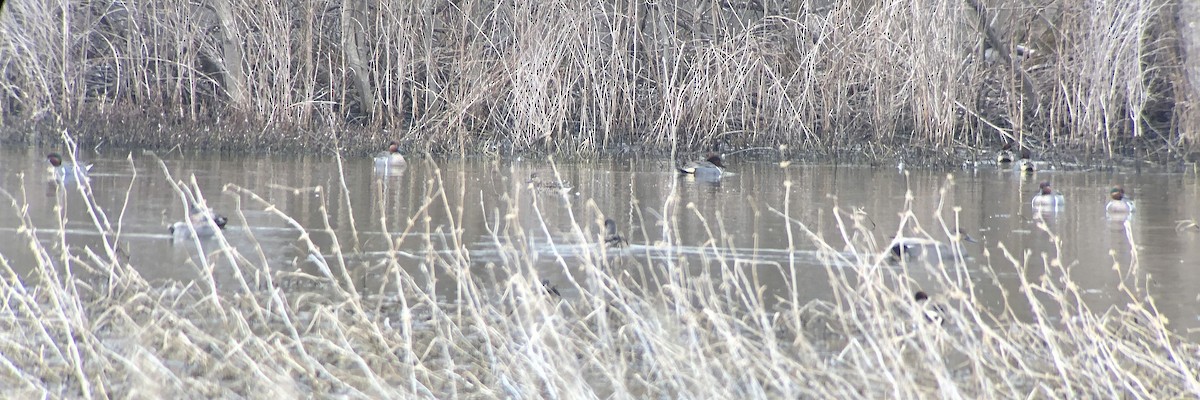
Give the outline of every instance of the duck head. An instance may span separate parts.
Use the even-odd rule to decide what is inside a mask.
[[[1047,181],[1046,181],[1039,183],[1040,193],[1040,194],[1044,195],[1048,195],[1052,194],[1052,190],[1051,183]]]
[[[399,144],[398,142],[394,140],[390,142],[388,146],[387,151],[391,153],[399,153]]]
[[[1110,191],[1110,197],[1114,200],[1118,201],[1123,200],[1124,196],[1124,192],[1123,188],[1119,186],[1114,186]]]
[[[609,218],[604,221],[604,224],[607,236],[618,235],[617,228],[617,224],[613,219]]]
[[[61,156],[57,153],[50,153],[47,155],[47,159],[53,167],[57,167],[61,166],[62,162]]]
[[[721,168],[725,168],[722,162],[721,156],[714,152],[707,152],[705,160],[708,162],[716,166]]]
[[[929,298],[928,294],[922,291],[917,291],[914,295],[914,300],[918,302],[920,302],[928,300]]]

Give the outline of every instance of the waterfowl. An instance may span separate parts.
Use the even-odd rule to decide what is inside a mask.
[[[538,172],[532,172],[529,179],[527,180],[527,184],[531,185],[534,189],[549,190],[569,190],[572,188],[568,182],[555,180],[545,180],[541,178]]]
[[[975,239],[958,229],[952,238],[951,242],[947,243],[932,239],[924,238],[902,237],[895,238],[889,246],[888,256],[890,260],[897,262],[904,260],[923,259],[931,261],[936,260],[953,260],[956,253],[965,255],[965,251],[960,242],[978,243]]]
[[[1045,168],[1046,162],[1034,161],[1031,158],[1031,151],[1023,146],[1017,145],[1017,149],[1013,150],[1013,143],[1009,143],[1004,146],[997,157],[998,162],[1002,164],[1007,164],[1011,163],[1014,170],[1019,172],[1028,173],[1032,173]]]
[[[706,177],[719,178],[723,174],[725,167],[722,162],[720,155],[714,152],[708,152],[703,160],[691,162],[677,168],[680,173],[694,175],[698,177]]]
[[[557,287],[551,284],[551,281],[547,280],[542,280],[541,282],[542,288],[545,294],[555,297],[561,298],[562,296]]]
[[[1125,198],[1123,187],[1115,186],[1110,191],[1110,199],[1105,208],[1106,213],[1110,215],[1126,215],[1132,213],[1135,208],[1133,203]]]
[[[1060,194],[1053,192],[1050,182],[1044,181],[1039,184],[1040,193],[1033,197],[1031,203],[1035,210],[1057,209],[1065,206],[1065,198]]]
[[[1019,172],[1027,173],[1031,173],[1035,172],[1040,169],[1038,164],[1033,161],[1029,159],[1018,159],[1014,164],[1014,169]]]
[[[1007,164],[1017,160],[1028,159],[1031,157],[1031,153],[1028,149],[1018,145],[1018,151],[1014,153],[1013,147],[1014,142],[1007,142],[997,154],[997,162],[1000,164]]]
[[[914,295],[914,300],[920,308],[925,320],[931,323],[935,323],[939,325],[944,325],[946,319],[942,316],[945,314],[945,309],[939,304],[935,304],[931,302],[928,294],[922,291],[917,291]]]
[[[228,221],[226,217],[216,214],[211,208],[207,209],[203,209],[194,205],[190,207],[188,218],[194,229],[195,238],[206,238],[215,235],[216,231],[224,229]],[[175,240],[188,239],[193,237],[193,231],[188,228],[188,221],[180,221],[172,224],[168,227],[168,232]]]
[[[1010,163],[1014,160],[1014,155],[1011,151],[1007,150],[1002,150],[997,153],[997,164],[1005,164]]]
[[[606,231],[604,240],[606,245],[611,246],[618,246],[628,243],[619,235],[616,223],[613,219],[606,219],[604,222],[605,229]]]
[[[61,156],[57,153],[51,153],[47,155],[47,159],[50,164],[49,171],[52,178],[56,181],[66,183],[86,181],[89,179],[88,174],[93,165],[89,164],[78,165],[71,163],[64,163]]]
[[[386,150],[375,155],[374,160],[376,166],[380,166],[397,167],[406,165],[405,159],[399,151],[399,143],[395,141],[391,141]]]

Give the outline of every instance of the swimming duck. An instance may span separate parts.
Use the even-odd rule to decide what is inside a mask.
[[[1106,213],[1110,215],[1126,215],[1132,213],[1135,208],[1133,203],[1125,198],[1123,186],[1115,186],[1110,191],[1110,199],[1105,208]]]
[[[206,238],[215,235],[216,231],[224,229],[228,221],[226,217],[217,214],[210,208],[206,210],[194,205],[190,207],[188,218],[194,228],[195,237],[200,238]],[[171,224],[168,228],[168,233],[172,235],[173,239],[179,240],[192,238],[192,230],[188,228],[188,221],[181,221]]]
[[[49,172],[55,181],[66,183],[85,181],[89,180],[88,173],[93,166],[92,164],[86,164],[80,165],[69,163],[64,163],[61,156],[57,153],[51,153],[47,155],[47,159],[50,163]]]
[[[895,238],[889,246],[888,258],[892,261],[897,262],[903,260],[923,259],[931,261],[936,260],[954,260],[956,252],[965,256],[965,251],[960,242],[979,243],[973,238],[960,230],[955,233],[950,243],[941,242],[937,240],[925,238],[903,237]]]
[[[1065,206],[1065,198],[1060,194],[1053,192],[1050,182],[1044,181],[1039,184],[1040,193],[1033,197],[1031,202],[1032,206],[1035,210],[1048,210],[1057,209]]]
[[[1023,173],[1030,174],[1040,171],[1053,169],[1051,164],[1046,161],[1035,161],[1028,158],[1022,158],[1013,163],[1014,170]]]
[[[399,143],[395,141],[391,141],[388,146],[387,150],[381,152],[374,156],[374,161],[376,166],[382,166],[397,167],[406,165],[405,159],[399,151]]]
[[[722,162],[720,155],[714,152],[708,152],[705,156],[705,160],[690,162],[677,168],[681,173],[694,175],[698,177],[702,177],[719,178],[723,174],[725,167]]]
[[[1016,171],[1026,173],[1033,173],[1043,168],[1045,163],[1036,162],[1026,158],[1017,160],[1013,165]]]
[[[605,229],[606,231],[604,240],[606,245],[611,246],[617,246],[627,244],[627,242],[619,235],[616,223],[613,219],[606,219],[604,222]]]
[[[1008,143],[1004,147],[998,156],[998,162],[1004,164],[1011,163],[1014,170],[1019,172],[1030,173],[1045,169],[1048,165],[1045,161],[1033,161],[1031,158],[1031,151],[1023,146],[1017,145],[1017,150],[1012,150],[1012,143]]]
[[[544,190],[561,190],[565,191],[571,189],[570,182],[546,179],[541,179],[539,172],[532,172],[526,183],[530,185],[535,189]]]
[[[944,319],[945,310],[940,304],[936,304],[931,301],[928,294],[922,291],[919,291],[914,294],[914,300],[917,304],[927,322],[934,323],[941,325],[945,325],[945,317]]]
[[[1018,145],[1019,157],[1012,149],[1015,142],[1007,142],[997,154],[997,162],[1000,164],[1007,164],[1017,160],[1028,159],[1031,157],[1031,153],[1028,149]]]
[[[544,293],[553,297],[557,297],[561,298],[562,296],[560,292],[555,285],[552,284],[550,280],[542,280],[541,283]]]

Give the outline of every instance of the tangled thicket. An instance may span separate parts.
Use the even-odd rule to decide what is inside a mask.
[[[82,140],[171,145],[180,142],[270,146],[323,144],[336,139],[351,147],[383,137],[402,137],[409,147],[435,151],[482,151],[538,149],[588,153],[623,144],[665,150],[722,143],[732,146],[791,146],[799,149],[863,153],[900,146],[934,149],[953,147],[990,148],[1014,140],[1034,149],[1071,148],[1094,154],[1172,154],[1188,140],[1175,107],[1184,92],[1173,3],[1155,0],[1061,2],[1048,0],[716,1],[647,2],[427,0],[384,5],[366,1],[99,1],[81,2],[6,2],[0,20],[0,123],[28,138],[27,120],[59,128],[68,124]]]

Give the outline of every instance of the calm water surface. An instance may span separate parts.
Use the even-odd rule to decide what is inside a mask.
[[[369,272],[396,237],[415,275],[430,255],[425,247],[469,249],[472,268],[507,264],[490,230],[527,234],[520,249],[537,255],[540,276],[558,282],[568,282],[581,246],[571,218],[591,239],[600,237],[597,221],[613,217],[631,244],[626,253],[653,269],[703,264],[704,260],[723,256],[754,272],[772,296],[792,297],[776,277],[791,260],[799,264],[797,299],[830,298],[829,273],[814,244],[796,229],[791,254],[782,210],[840,250],[844,245],[833,207],[840,207],[844,221],[855,208],[867,214],[878,240],[887,241],[897,233],[908,189],[912,189],[912,209],[926,231],[940,232],[933,217],[942,203],[941,216],[982,243],[968,246],[968,267],[991,261],[1014,309],[1022,308],[1018,271],[1002,256],[1004,248],[1028,266],[1024,276],[1036,283],[1044,273],[1043,254],[1054,254],[1055,245],[1038,225],[1040,221],[1061,238],[1062,260],[1094,311],[1128,302],[1117,289],[1120,282],[1148,287],[1158,306],[1180,332],[1200,325],[1196,306],[1200,275],[1200,237],[1194,232],[1176,232],[1176,221],[1199,219],[1200,181],[1191,174],[1056,171],[1025,176],[992,167],[968,171],[945,172],[847,166],[803,165],[729,159],[733,174],[715,184],[677,176],[667,159],[612,159],[555,163],[560,175],[574,186],[566,200],[555,192],[530,191],[525,183],[532,172],[554,176],[549,161],[477,159],[411,160],[405,170],[377,171],[369,158],[343,161],[344,182],[333,157],[263,157],[173,153],[160,156],[175,180],[195,181],[210,205],[231,219],[225,236],[250,262],[279,271],[317,272],[299,229],[273,211],[283,212],[308,231],[323,256],[331,255],[336,243],[348,257],[347,271],[365,288],[372,288]],[[113,224],[119,249],[140,274],[150,280],[192,280],[201,273],[203,255],[215,248],[212,239],[202,241],[200,252],[192,242],[173,243],[165,227],[183,218],[186,208],[155,157],[141,153],[84,151],[81,158],[95,164],[91,183],[95,200]],[[36,239],[48,248],[57,267],[72,263],[54,254],[65,245],[71,254],[85,259],[88,249],[102,254],[101,237],[78,190],[47,181],[45,149],[0,147],[0,190],[16,200],[0,207],[0,253],[19,272],[29,272],[38,259],[22,231],[22,212],[33,224]],[[1109,187],[1121,183],[1139,207],[1128,224],[1110,221],[1103,211]],[[1067,208],[1041,217],[1031,209],[1030,200],[1040,180],[1051,180],[1068,201]],[[974,279],[981,301],[997,308],[1002,300],[995,280],[976,273]],[[218,281],[232,285],[231,273],[217,265],[212,270]],[[1140,266],[1134,276],[1124,276],[1135,259]],[[438,288],[453,289],[454,283],[441,280]],[[415,237],[432,230],[432,240]],[[435,195],[449,203],[426,201]],[[570,285],[557,284],[570,297]],[[675,243],[669,252],[662,244]]]

